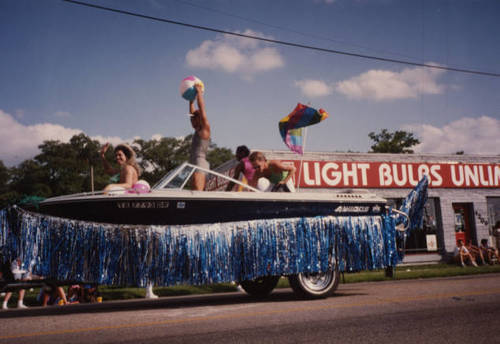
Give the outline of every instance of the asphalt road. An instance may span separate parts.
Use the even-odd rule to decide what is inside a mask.
[[[365,283],[340,285],[336,295],[327,299],[310,301],[297,299],[291,290],[277,290],[265,301],[254,300],[242,293],[216,294],[210,295],[113,302],[105,302],[101,304],[80,305],[0,311],[0,343],[312,343],[490,343],[500,343],[500,274],[491,274],[453,278]]]

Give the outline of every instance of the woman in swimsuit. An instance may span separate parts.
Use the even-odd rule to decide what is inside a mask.
[[[198,109],[195,109],[194,100],[189,102],[189,109],[191,124],[195,132],[193,136],[189,162],[194,165],[207,169],[209,169],[209,164],[206,159],[206,155],[210,145],[210,138],[211,136],[210,125],[208,121],[205,108],[205,104],[203,96],[203,90],[200,84],[196,84],[195,87],[197,91],[196,98]],[[206,181],[204,172],[198,170],[193,174],[192,185],[193,190],[197,190],[201,191],[204,190]]]
[[[126,144],[120,144],[114,149],[116,162],[118,163],[119,169],[113,168],[105,158],[105,154],[109,147],[109,143],[106,143],[102,148],[100,153],[105,171],[116,179],[116,183],[108,184],[104,189],[105,192],[118,188],[123,189],[131,189],[138,180],[141,173],[140,167],[138,165],[135,158],[136,154],[132,148]]]

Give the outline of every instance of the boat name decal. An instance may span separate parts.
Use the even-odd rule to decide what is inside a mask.
[[[334,209],[334,211],[337,213],[345,212],[358,213],[364,213],[369,211],[370,207],[368,206],[359,206],[345,205],[341,205]]]
[[[116,202],[116,204],[117,208],[122,209],[164,209],[169,207],[169,202],[167,201],[118,201],[120,202]]]

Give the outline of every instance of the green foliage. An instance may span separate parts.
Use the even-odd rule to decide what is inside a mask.
[[[371,146],[371,152],[376,153],[414,153],[414,151],[410,148],[420,143],[418,139],[413,136],[413,133],[409,133],[405,131],[395,131],[394,133],[390,133],[387,129],[383,129],[378,135],[371,131],[369,134],[370,139],[376,143]]]
[[[210,164],[210,168],[213,169],[217,168],[219,166],[225,162],[229,160],[234,158],[234,156],[231,150],[226,148],[220,148],[213,144],[207,154],[207,159]]]
[[[135,140],[134,143],[138,148],[136,152],[140,164],[144,171],[141,179],[146,179],[149,183],[154,184],[169,171],[180,165],[183,162],[189,160],[189,153],[192,134],[184,138],[169,138],[165,137],[158,140],[152,140],[146,141],[141,139],[139,140]]]
[[[20,195],[15,192],[11,190],[11,170],[5,166],[3,162],[0,159],[0,209],[15,201],[19,200]]]
[[[145,179],[151,184],[155,183],[169,171],[175,168],[185,161],[188,161],[190,152],[192,135],[181,138],[163,138],[159,140],[135,140],[134,143],[138,147],[136,152],[140,162],[140,164],[144,171],[141,179]],[[212,169],[233,158],[232,150],[225,148],[220,148],[215,144],[211,144],[207,155],[207,159]]]

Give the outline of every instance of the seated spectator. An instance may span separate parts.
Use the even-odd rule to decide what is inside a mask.
[[[68,304],[68,301],[64,290],[62,286],[58,286],[54,288],[42,288],[42,289],[40,293],[42,300],[42,306],[44,307],[48,305],[64,305]]]
[[[30,273],[26,270],[22,269],[22,261],[18,258],[11,262],[10,269],[5,265],[7,264],[2,264],[2,276],[5,280],[9,281],[13,281],[17,280],[21,281],[30,279]],[[27,308],[23,302],[25,293],[25,289],[21,289],[17,292],[19,293],[17,308]],[[8,309],[8,303],[12,295],[12,292],[6,292],[4,298],[2,305],[2,309]]]
[[[492,247],[488,246],[488,240],[486,239],[482,239],[479,248],[485,260],[489,265],[493,264],[493,257],[496,257],[497,262],[500,263],[500,261],[499,250]]]
[[[464,245],[462,240],[458,240],[457,247],[455,248],[454,255],[454,260],[458,263],[463,267],[465,267],[466,263],[469,262],[474,266],[478,267],[474,258],[469,251]]]
[[[258,183],[259,179],[263,177],[267,179],[274,185],[271,190],[273,192],[294,192],[295,190],[291,181],[295,174],[296,170],[295,165],[286,165],[276,160],[267,161],[263,153],[259,152],[254,152],[248,157],[255,170],[254,176],[250,184],[252,186],[256,187]]]
[[[77,285],[73,285],[69,286],[68,290],[67,299],[69,304],[79,303],[82,296],[82,288],[79,286],[81,285],[75,284]]]
[[[84,284],[83,287],[83,300],[81,300],[81,302],[92,303],[101,301],[98,301],[100,294],[98,290],[98,284]]]
[[[112,176],[113,183],[106,186],[104,190],[105,192],[130,189],[137,183],[141,172],[140,168],[136,161],[136,155],[134,150],[126,144],[120,144],[114,149],[116,162],[118,163],[119,169],[113,168],[105,158],[105,154],[109,147],[109,143],[106,143],[102,148],[100,154],[106,173]]]
[[[467,240],[467,244],[465,246],[474,258],[476,262],[477,262],[484,265],[485,264],[486,264],[485,260],[483,256],[483,252],[477,246],[473,245],[471,239]]]

